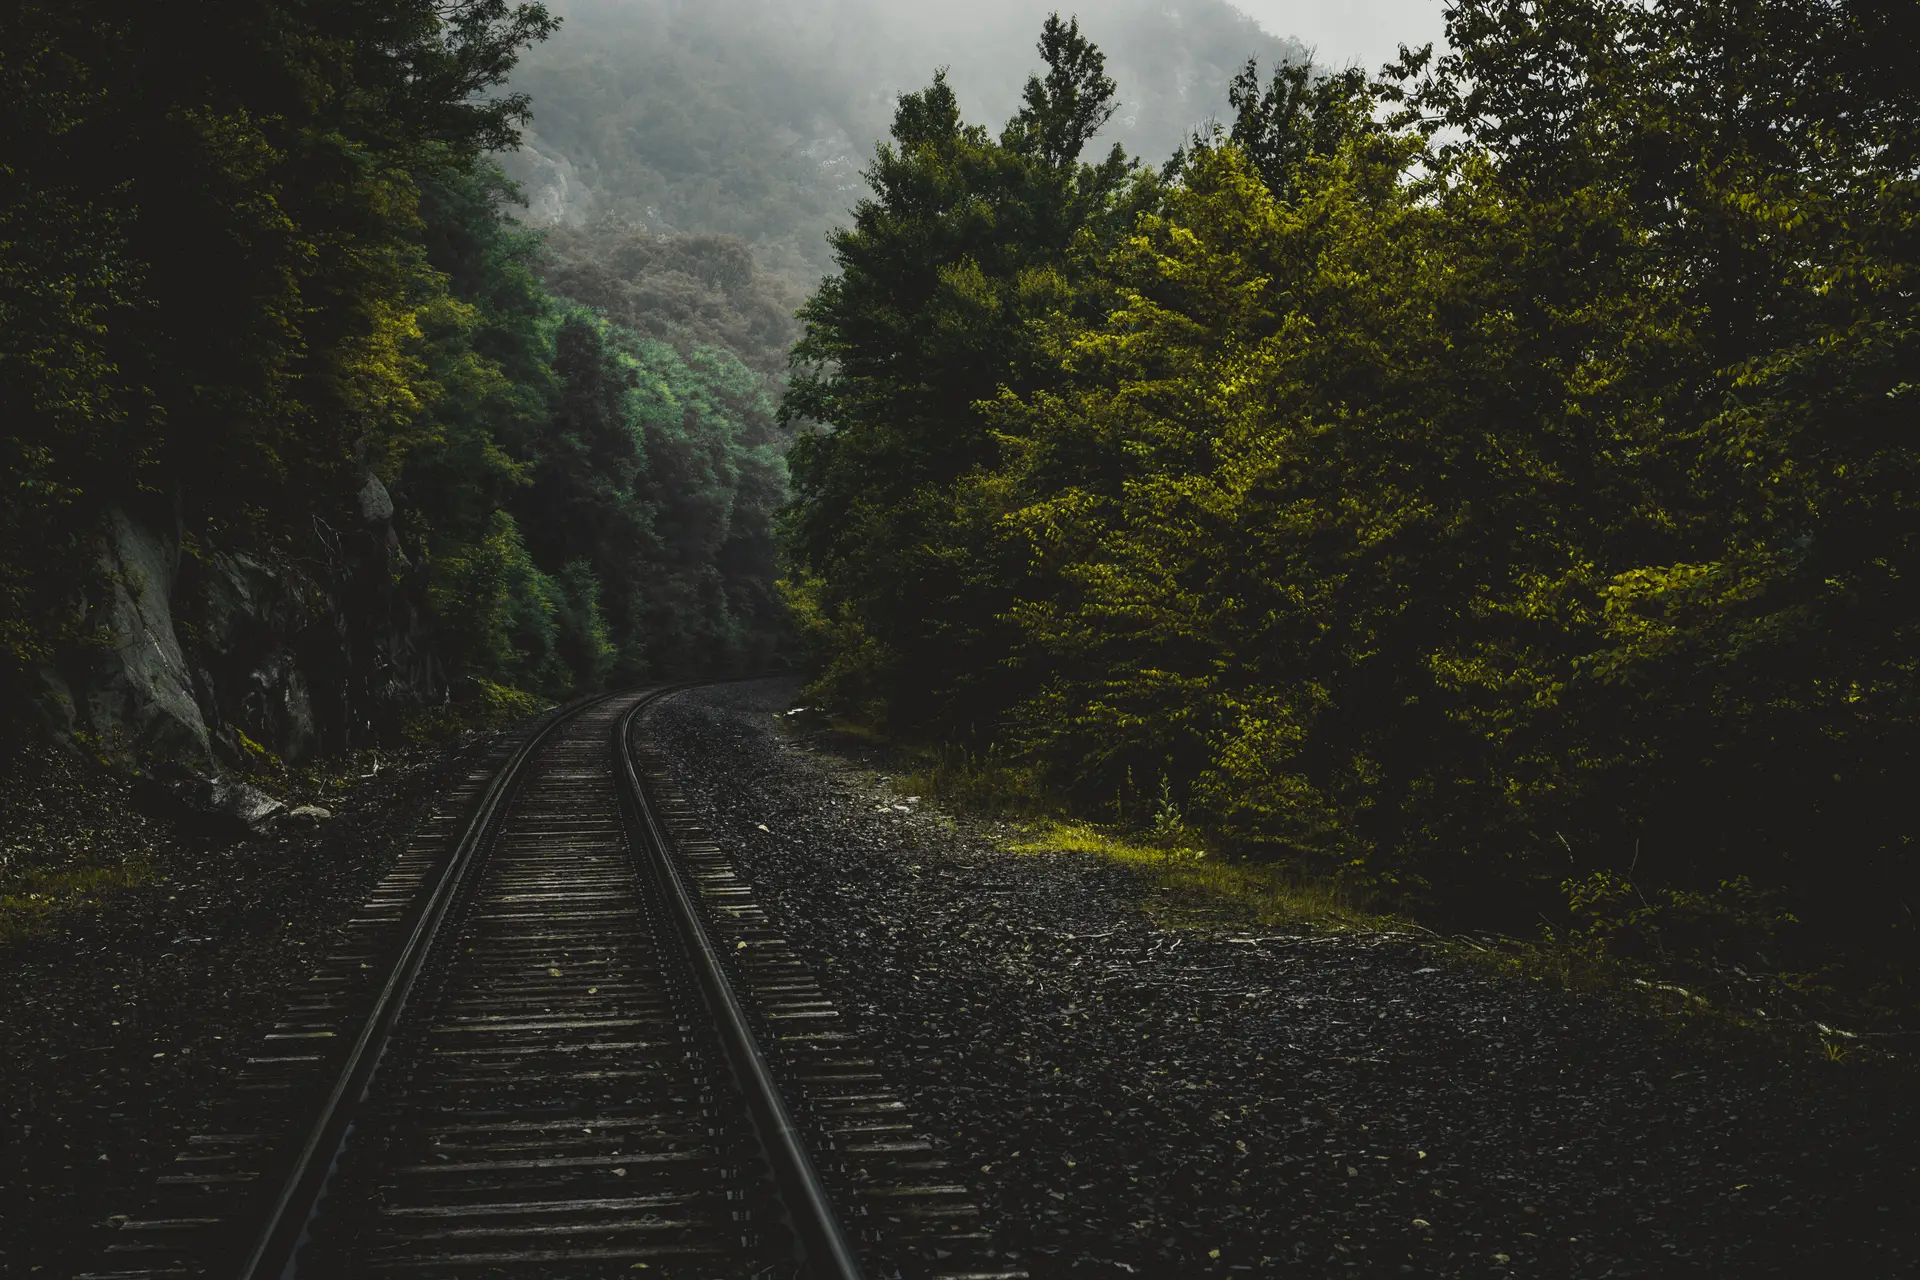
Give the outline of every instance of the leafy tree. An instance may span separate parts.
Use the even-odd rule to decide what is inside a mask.
[[[1282,199],[1293,195],[1292,184],[1311,158],[1332,156],[1348,137],[1373,130],[1375,124],[1369,111],[1375,99],[1368,93],[1366,75],[1356,67],[1333,74],[1321,74],[1306,63],[1284,63],[1274,69],[1268,88],[1261,90],[1257,62],[1251,58],[1229,86],[1228,99],[1235,116],[1227,138],[1249,158],[1269,190]]]
[[[950,204],[933,201],[961,133],[934,91],[908,102],[832,278],[810,304],[806,351],[828,367],[793,403],[835,429],[806,441],[794,517],[799,603],[821,646],[822,690],[935,734],[967,734],[964,706],[1082,806],[1145,816],[1164,801],[1243,851],[1303,859],[1464,917],[1510,922],[1570,909],[1603,935],[1705,932],[1771,966],[1790,910],[1822,964],[1839,954],[1891,986],[1910,974],[1920,871],[1898,815],[1916,736],[1914,450],[1916,153],[1920,103],[1907,77],[1914,39],[1880,5],[1469,0],[1450,10],[1450,51],[1409,53],[1385,82],[1280,69],[1264,91],[1250,66],[1230,88],[1237,119],[1060,241],[1004,214],[970,171]],[[925,252],[947,207],[997,213],[934,270],[950,293],[888,291],[931,255],[866,265],[877,246]]]
[[[6,237],[9,396],[6,459],[28,483],[8,487],[6,523],[27,536],[9,541],[0,578],[31,620],[73,614],[73,583],[110,506],[153,507],[194,535],[212,534],[270,554],[290,554],[353,495],[361,462],[403,452],[421,408],[435,393],[419,344],[422,318],[443,305],[419,252],[417,168],[438,152],[469,165],[482,148],[510,143],[526,101],[482,94],[504,76],[518,48],[554,27],[542,6],[488,1],[458,4],[128,4],[115,0],[49,5],[32,1],[7,7],[1,68],[8,122]],[[10,627],[14,679],[62,642],[58,623]]]
[[[84,651],[100,533],[117,507],[205,552],[242,551],[305,575],[342,574],[333,530],[355,525],[370,471],[395,495],[401,541],[386,558],[394,583],[321,581],[355,609],[394,586],[422,616],[442,666],[504,707],[514,686],[551,696],[670,670],[688,674],[769,661],[781,640],[766,523],[784,497],[783,444],[762,377],[697,344],[656,350],[620,326],[552,296],[538,277],[539,241],[504,215],[516,194],[486,153],[514,145],[530,103],[503,85],[521,50],[557,26],[543,5],[505,0],[129,4],[116,0],[47,5],[29,1],[0,15],[0,105],[10,132],[0,202],[0,396],[6,544],[0,555],[10,702],[16,706],[42,665]],[[673,381],[671,424],[645,379]]]
[[[962,122],[957,100],[944,75],[899,102],[890,143],[882,145],[867,176],[876,194],[855,207],[852,226],[832,239],[840,274],[828,279],[801,314],[807,330],[795,353],[799,367],[782,409],[789,419],[831,423],[831,429],[802,436],[793,453],[798,502],[789,528],[803,610],[856,638],[847,649],[863,655],[857,667],[843,666],[845,691],[912,724],[953,715],[968,701],[963,686],[1006,645],[995,618],[1004,608],[1010,566],[999,564],[974,513],[955,506],[956,485],[973,471],[996,466],[1002,447],[973,406],[1003,386],[1030,388],[1049,377],[1031,323],[1066,297],[1069,252],[1079,235],[1110,235],[1127,222],[1126,210],[1140,182],[1117,147],[1097,166],[1080,161],[1080,151],[1110,109],[1113,87],[1097,49],[1057,15],[1046,23],[1040,47],[1049,71],[1030,80],[1022,107],[998,140]]]

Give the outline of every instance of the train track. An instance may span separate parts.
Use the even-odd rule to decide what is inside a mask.
[[[481,762],[382,885],[243,1072],[217,1132],[194,1135],[144,1213],[124,1219],[96,1280],[146,1280],[150,1277],[565,1276],[909,1276],[1005,1280],[1025,1274],[996,1249],[978,1208],[825,994],[638,740],[638,722],[664,691],[604,698],[564,712]]]

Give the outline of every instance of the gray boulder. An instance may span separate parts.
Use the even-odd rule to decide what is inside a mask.
[[[332,811],[322,806],[308,804],[298,806],[287,811],[281,821],[285,825],[308,829],[314,828],[333,817]]]
[[[115,512],[101,562],[110,586],[101,614],[109,644],[93,663],[82,692],[88,725],[102,746],[111,753],[161,758],[205,769],[213,765],[209,734],[174,627],[170,599],[178,564],[176,543],[135,523],[123,512]]]
[[[247,783],[224,778],[193,778],[169,781],[148,777],[139,781],[135,793],[136,802],[149,813],[171,820],[192,833],[218,839],[244,839],[266,833],[286,810],[286,805]]]
[[[370,525],[382,525],[391,521],[395,513],[395,507],[390,494],[381,480],[369,471],[358,496],[363,521]]]

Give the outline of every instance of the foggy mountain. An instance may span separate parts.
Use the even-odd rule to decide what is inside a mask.
[[[807,289],[829,266],[824,234],[866,190],[861,174],[887,129],[898,94],[924,87],[939,66],[948,66],[968,121],[999,132],[1038,58],[1033,43],[1049,10],[1078,13],[1084,30],[1106,54],[1122,105],[1096,147],[1116,142],[1147,163],[1159,164],[1195,129],[1226,112],[1226,84],[1250,55],[1266,66],[1307,56],[1299,42],[1272,37],[1223,0],[1088,0],[1074,7],[1041,0],[993,0],[919,8],[888,0],[560,0],[550,6],[566,19],[558,36],[526,54],[512,86],[533,95],[535,118],[520,152],[502,159],[528,196],[527,222],[579,226],[611,218],[653,234],[716,232],[746,239],[765,270]]]

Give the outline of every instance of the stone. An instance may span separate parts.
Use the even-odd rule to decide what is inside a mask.
[[[198,658],[201,697],[222,754],[231,765],[246,765],[249,754],[235,735],[236,731],[288,762],[299,762],[317,753],[319,738],[308,682],[290,647],[315,620],[307,602],[321,593],[292,566],[273,564],[251,555],[216,553],[203,556],[198,567]]]
[[[320,823],[331,820],[333,816],[332,811],[322,806],[308,804],[298,806],[287,811],[282,820],[291,825],[316,828]]]
[[[391,521],[395,511],[394,503],[388,490],[377,476],[369,471],[358,495],[361,514],[364,522],[371,525],[385,524]]]
[[[168,781],[147,775],[136,783],[135,802],[147,812],[172,820],[188,831],[213,838],[235,840],[263,834],[286,809],[286,805],[247,783],[220,777]]]
[[[34,689],[32,704],[45,728],[58,743],[72,744],[76,730],[80,728],[79,708],[67,679],[55,667],[43,666],[33,672]]]
[[[170,599],[178,554],[172,542],[115,511],[101,564],[111,585],[103,619],[109,644],[92,665],[83,695],[88,726],[103,748],[116,755],[159,758],[207,768],[212,762],[209,734],[173,624]]]

